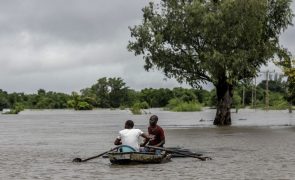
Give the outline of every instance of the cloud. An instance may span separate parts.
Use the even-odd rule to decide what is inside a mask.
[[[10,0],[0,2],[0,88],[12,92],[36,92],[39,88],[43,88],[47,90],[67,92],[78,91],[95,83],[98,78],[105,77],[122,77],[128,86],[137,90],[150,87],[170,87],[181,86],[174,80],[166,80],[163,74],[158,71],[146,72],[143,68],[144,62],[141,57],[136,57],[126,49],[130,34],[128,27],[140,23],[142,16],[141,9],[150,1],[146,0],[65,0]],[[295,40],[293,36],[295,29],[292,27],[283,34],[281,39],[282,44],[295,54],[295,49],[294,44]]]
[[[40,88],[48,90],[65,92],[78,91],[95,83],[98,78],[105,77],[122,77],[131,88],[140,89],[146,87],[169,87],[180,86],[175,80],[163,81],[164,77],[161,72],[157,72],[146,73],[143,68],[143,61],[140,57],[136,57],[126,49],[127,44],[130,37],[128,26],[138,24],[142,15],[141,10],[149,1],[129,0],[114,0],[108,1],[82,0],[71,0],[70,2],[65,0],[52,0],[48,1],[30,0],[0,1],[0,47],[1,51],[0,56],[0,80],[1,88],[9,91],[26,92],[33,92]]]
[[[9,45],[9,41],[0,41],[0,48],[4,51],[0,55],[0,63],[2,64],[1,69],[2,69],[1,73],[18,73],[20,74],[34,72],[50,72],[61,71],[73,68],[77,68],[90,66],[101,65],[123,62],[125,60],[118,58],[126,55],[126,44],[118,43],[95,43],[83,45],[83,46],[66,42],[51,42],[41,47],[35,46],[35,39],[28,32],[21,32],[15,39],[12,37],[8,39],[13,40],[13,44]]]

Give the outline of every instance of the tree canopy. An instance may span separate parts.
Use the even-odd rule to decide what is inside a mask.
[[[220,125],[228,125],[231,123],[229,110],[231,102],[233,87],[240,81],[255,77],[261,65],[266,64],[270,59],[276,55],[280,58],[288,56],[287,50],[283,48],[279,43],[279,35],[291,24],[293,15],[290,6],[291,0],[182,0],[161,0],[158,5],[150,1],[149,5],[143,8],[143,23],[130,28],[132,40],[128,43],[128,49],[138,55],[143,55],[145,62],[145,69],[148,70],[155,67],[163,71],[166,76],[170,78],[174,77],[180,82],[186,82],[195,87],[199,87],[201,83],[210,82],[214,84],[217,90],[216,92],[219,103],[218,110],[219,117],[216,116],[215,122]]]

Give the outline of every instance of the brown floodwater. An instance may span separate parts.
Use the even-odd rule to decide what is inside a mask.
[[[62,110],[24,111],[17,115],[0,115],[0,179],[111,179],[135,179],[165,179],[169,180],[182,179],[295,179],[295,115],[284,111],[242,110],[238,113],[232,113],[233,126],[221,128],[211,125],[215,114],[215,110],[206,109],[201,112],[181,113],[169,112],[158,109],[150,109],[143,115],[132,115],[128,110],[108,110],[80,111]],[[166,135],[166,146],[172,147],[177,146],[187,148],[213,158],[213,160],[203,162],[193,158],[173,158],[171,162],[159,164],[131,165],[127,166],[117,165],[111,165],[108,159],[100,158],[84,163],[71,163],[72,159],[77,157],[84,158],[91,157],[114,147],[113,142],[119,130],[123,128],[125,120],[130,119],[135,120],[135,127],[146,131],[150,114],[157,114],[159,118],[159,124],[164,128]]]

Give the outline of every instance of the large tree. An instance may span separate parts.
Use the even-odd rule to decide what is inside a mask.
[[[230,106],[232,102],[233,90],[237,82],[254,77],[262,64],[266,64],[274,55],[281,57],[287,52],[279,44],[279,36],[291,23],[293,15],[290,6],[291,0],[161,0],[158,4],[152,3],[143,8],[143,19],[142,24],[130,27],[131,35],[133,40],[129,42],[128,49],[138,55],[142,55],[145,62],[145,69],[148,70],[154,67],[163,71],[166,76],[170,78],[174,77],[180,82],[185,82],[194,87],[199,87],[202,83],[211,82],[216,88],[216,93],[218,101],[216,116],[214,122],[215,125],[231,125]]]

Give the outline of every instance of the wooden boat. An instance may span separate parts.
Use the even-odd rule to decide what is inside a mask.
[[[109,152],[108,155],[108,157],[111,163],[114,164],[147,164],[162,163],[167,162],[171,160],[171,155],[169,154],[164,153],[160,155],[156,155],[153,153],[134,152]]]
[[[179,157],[183,158],[190,157],[190,155],[198,156],[202,156],[204,154],[200,153],[192,152],[191,150],[178,147],[168,147],[165,149],[170,150],[177,151],[183,153],[181,154],[176,153],[172,152],[168,153],[172,155],[170,156],[173,158],[179,158]],[[101,157],[105,158],[108,158],[108,154],[105,154]]]

